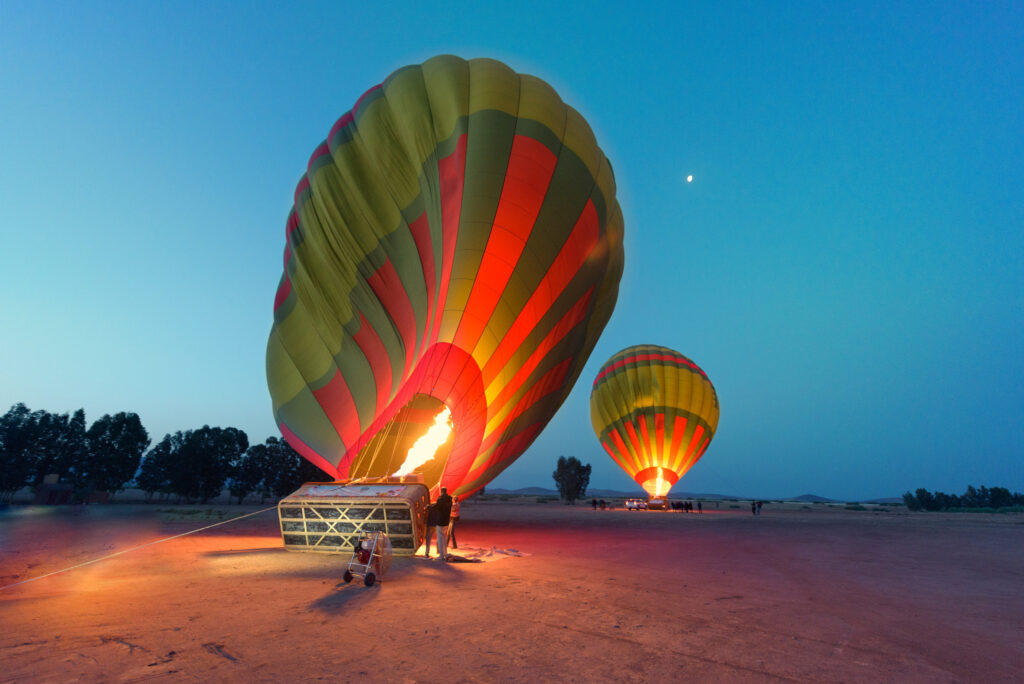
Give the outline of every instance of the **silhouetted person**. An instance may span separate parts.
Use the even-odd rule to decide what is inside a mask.
[[[425,535],[425,557],[430,558],[430,553],[431,539],[434,534],[437,523],[437,511],[435,503],[427,506],[427,515]],[[440,544],[439,547],[440,552]]]
[[[437,514],[436,527],[437,525],[437,546],[439,555],[443,561],[447,559],[447,540],[445,534],[451,520],[451,514],[453,501],[450,495],[448,495],[446,487],[442,487],[440,495],[435,503]]]
[[[756,502],[752,501],[750,505],[752,515],[756,515],[757,514],[756,509]]]
[[[761,514],[761,511],[763,503],[762,501],[757,501],[756,506],[756,514],[759,515]]]
[[[458,497],[454,497],[452,505],[450,521],[447,531],[447,538],[453,549],[458,549],[455,534],[455,528],[460,516],[460,503]]]
[[[702,514],[702,502],[698,501],[697,503],[698,513]]]
[[[592,506],[594,510],[597,510],[598,506],[598,501],[596,498],[592,500]]]
[[[605,510],[607,505],[605,500],[601,499],[599,503],[601,510]]]

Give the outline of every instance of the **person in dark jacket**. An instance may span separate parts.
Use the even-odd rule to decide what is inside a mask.
[[[430,555],[431,538],[434,534],[437,524],[437,510],[435,504],[429,504],[426,510],[427,514],[425,534],[425,557],[429,559]],[[440,544],[438,544],[439,550],[440,552]]]
[[[447,548],[446,531],[451,519],[452,498],[447,492],[446,487],[442,487],[440,495],[434,504],[437,514],[436,525],[437,545],[438,553],[442,560],[447,560]]]

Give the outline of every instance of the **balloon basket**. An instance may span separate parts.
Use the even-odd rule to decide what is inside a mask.
[[[375,481],[307,483],[280,501],[278,507],[280,527],[285,550],[342,554],[351,554],[358,542],[379,532],[386,535],[394,555],[411,556],[425,540],[426,512],[430,492],[424,484],[406,480],[387,482]]]

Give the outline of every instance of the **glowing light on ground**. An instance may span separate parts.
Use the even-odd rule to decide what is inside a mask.
[[[452,430],[451,411],[446,407],[435,416],[433,423],[426,433],[417,440],[409,450],[405,460],[393,476],[400,476],[409,474],[435,456],[437,451],[447,440]]]

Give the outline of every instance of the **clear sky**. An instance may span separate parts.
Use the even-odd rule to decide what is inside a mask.
[[[589,385],[603,361],[623,347],[646,342],[673,347],[701,364],[718,390],[723,414],[712,447],[675,489],[772,498],[812,493],[851,500],[894,495],[919,487],[959,492],[972,483],[1024,488],[1024,5],[1011,2],[638,3],[468,3],[424,2],[371,10],[379,3],[47,2],[0,1],[0,307],[0,411],[18,401],[59,413],[85,407],[90,422],[106,412],[136,411],[156,442],[166,432],[209,424],[240,427],[256,442],[276,433],[263,371],[291,195],[312,151],[361,93],[397,68],[442,53],[493,57],[546,80],[587,118],[615,169],[626,225],[626,267],[616,310],[571,397],[531,448],[493,483],[495,487],[551,486],[556,456],[572,454],[593,465],[592,487],[636,488],[603,452],[589,427]]]

